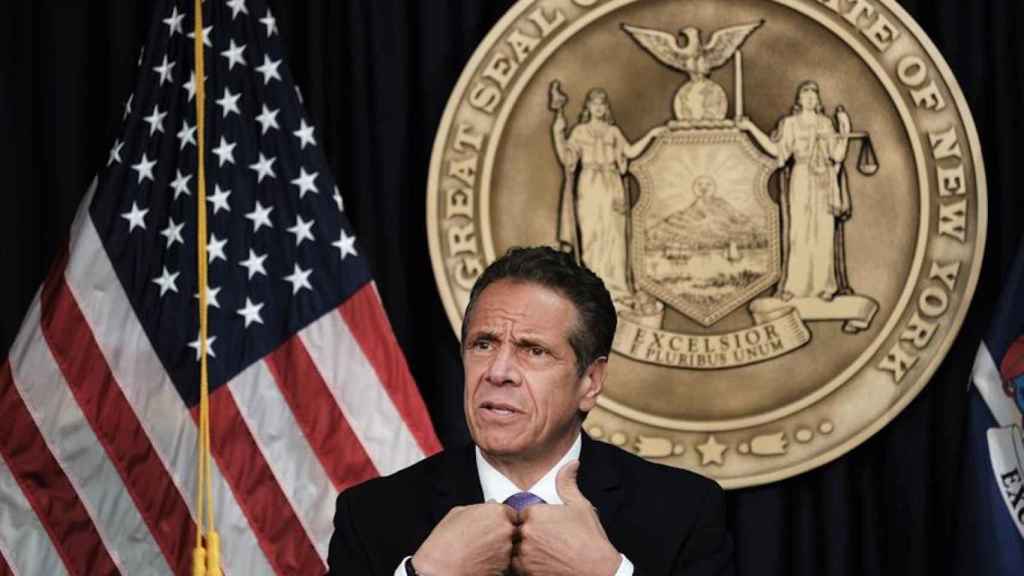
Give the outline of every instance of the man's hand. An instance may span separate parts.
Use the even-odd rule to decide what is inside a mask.
[[[536,505],[527,508],[520,513],[519,539],[511,564],[518,574],[533,576],[580,576],[612,576],[620,564],[620,555],[608,540],[595,510],[577,487],[578,461],[574,461],[561,468],[556,478],[556,488],[565,506]]]
[[[417,571],[425,576],[457,576],[502,575],[509,566],[516,531],[517,513],[511,508],[497,502],[452,508],[433,530],[411,559]]]

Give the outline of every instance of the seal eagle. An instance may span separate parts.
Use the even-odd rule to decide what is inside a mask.
[[[740,25],[720,29],[714,32],[707,43],[702,45],[700,30],[695,27],[685,27],[680,30],[678,37],[663,31],[622,24],[622,28],[645,50],[666,66],[681,72],[687,73],[694,79],[704,79],[711,71],[728,61],[751,33],[763,24],[764,20],[753,23]]]

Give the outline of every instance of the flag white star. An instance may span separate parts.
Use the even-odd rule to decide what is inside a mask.
[[[161,112],[158,104],[154,106],[153,111],[150,116],[144,117],[144,119],[150,126],[150,137],[157,131],[164,132],[163,123],[164,118],[167,116],[167,112]]]
[[[132,92],[126,102],[122,120],[126,119],[129,114],[130,114],[132,110],[132,106],[134,95]]]
[[[282,81],[282,79],[278,71],[278,68],[283,60],[280,59],[275,61],[271,61],[268,55],[264,55],[264,61],[262,65],[254,69],[264,76],[264,82],[266,86],[272,78]]]
[[[357,256],[357,252],[355,246],[356,237],[346,235],[345,230],[341,228],[339,240],[331,244],[340,250],[340,258],[343,262],[347,255]]]
[[[154,72],[160,73],[160,85],[162,86],[165,82],[169,81],[173,82],[173,69],[176,64],[174,61],[168,61],[166,53],[163,57],[162,64],[159,66],[153,67]]]
[[[234,164],[233,150],[237,144],[227,142],[225,138],[221,136],[220,142],[218,147],[213,149],[212,152],[217,155],[219,160],[218,167],[222,167],[226,162]]]
[[[228,212],[231,211],[228,202],[228,198],[231,194],[231,189],[222,189],[215,183],[215,193],[207,197],[207,201],[213,205],[213,213],[216,214],[222,209]]]
[[[215,358],[216,356],[212,347],[217,337],[215,336],[209,336],[206,340],[206,348],[208,357]],[[196,360],[199,361],[201,354],[198,336],[197,339],[189,343],[188,346],[196,350]]]
[[[249,13],[245,5],[245,0],[229,0],[225,3],[232,9],[232,21],[240,13],[249,14]]]
[[[218,299],[218,295],[221,290],[221,287],[213,287],[207,286],[206,297],[207,307],[220,308]],[[198,300],[201,295],[197,292],[193,297]]]
[[[141,184],[144,179],[154,180],[153,169],[157,162],[156,160],[149,160],[147,154],[144,152],[138,164],[132,164],[132,169],[138,172],[138,179],[137,184]]]
[[[267,255],[259,255],[252,249],[250,249],[248,258],[238,263],[243,267],[246,268],[248,272],[248,278],[251,279],[257,274],[267,275],[264,265]]]
[[[305,119],[300,119],[300,129],[292,132],[294,135],[300,139],[300,149],[304,149],[307,143],[316,147],[316,142],[313,135],[314,127],[306,124]]]
[[[238,101],[241,97],[241,93],[232,94],[226,86],[224,89],[224,94],[222,98],[215,101],[218,105],[222,107],[223,117],[227,117],[229,113],[233,112],[240,115],[240,111],[238,107]]]
[[[227,259],[224,251],[228,240],[226,239],[218,239],[215,234],[211,233],[210,238],[207,244],[208,263],[212,263],[218,258],[227,261]]]
[[[265,134],[271,128],[278,129],[280,128],[276,120],[279,109],[269,109],[264,103],[262,106],[262,113],[254,118],[259,122],[262,128],[261,134]]]
[[[294,226],[287,228],[287,230],[296,236],[296,246],[299,246],[303,240],[307,239],[314,242],[314,237],[311,230],[316,220],[311,220],[307,222],[302,219],[301,215],[296,215],[297,221]]]
[[[185,13],[178,14],[177,6],[173,6],[171,15],[161,21],[169,27],[169,36],[173,37],[176,32],[182,35],[183,31],[182,26],[182,21],[185,16]]]
[[[157,284],[160,288],[160,296],[162,297],[169,291],[178,292],[176,285],[176,280],[180,273],[181,272],[170,273],[166,266],[163,267],[162,275],[152,280],[153,283]]]
[[[188,182],[192,176],[191,174],[183,175],[180,170],[176,170],[176,177],[170,184],[174,191],[174,199],[176,199],[183,194],[187,196],[191,195],[188,186]]]
[[[210,39],[211,31],[212,33],[213,26],[211,25],[203,28],[203,44],[208,47],[212,47],[212,43]],[[194,31],[190,31],[187,35],[189,38],[194,39]]]
[[[194,70],[190,73],[190,77],[187,83],[183,83],[183,88],[185,88],[188,93],[188,101],[193,101],[196,91],[195,74]]]
[[[265,25],[267,30],[266,33],[268,38],[277,32],[276,20],[272,15],[268,7],[265,17],[259,19],[259,21]]]
[[[136,227],[140,227],[145,231],[146,227],[144,219],[149,210],[147,209],[140,209],[134,201],[131,210],[121,214],[122,218],[126,219],[130,225],[129,233],[133,231]]]
[[[229,49],[221,52],[221,55],[228,59],[229,72],[236,63],[244,66],[247,64],[243,55],[243,51],[247,44],[236,45],[234,39],[230,39],[229,43],[230,43]]]
[[[120,152],[124,145],[124,143],[119,139],[117,139],[114,144],[110,151],[108,159],[107,166],[113,164],[114,162],[121,163],[122,159],[121,160]]]
[[[304,197],[305,193],[309,192],[318,193],[318,191],[314,183],[315,178],[318,176],[318,172],[306,173],[304,167],[300,167],[300,176],[290,181],[294,185],[299,187],[299,191],[300,199]]]
[[[179,150],[183,150],[186,145],[191,144],[195,146],[196,142],[195,138],[196,126],[189,126],[187,119],[183,118],[181,130],[176,135],[180,142]]]
[[[253,222],[254,227],[253,232],[256,232],[263,226],[273,229],[273,226],[269,218],[269,214],[273,210],[273,206],[263,207],[259,201],[256,201],[256,205],[253,211],[246,214],[245,217]]]
[[[336,185],[334,188],[333,200],[334,199],[338,207],[339,212],[344,212],[344,205],[342,197],[339,190]]]
[[[297,294],[303,287],[312,291],[312,288],[309,279],[312,269],[303,270],[296,262],[292,274],[284,277],[285,280],[292,284],[293,291],[293,295]]]
[[[184,244],[182,233],[185,223],[175,224],[173,218],[169,218],[168,226],[159,233],[167,239],[166,247],[168,249],[176,242]]]
[[[258,174],[258,183],[261,183],[264,177],[268,176],[271,178],[276,178],[276,174],[273,170],[272,165],[276,161],[276,157],[266,158],[262,152],[259,152],[259,162],[250,165],[250,168]]]
[[[260,311],[264,305],[263,303],[253,303],[247,296],[245,307],[238,310],[237,314],[243,317],[245,322],[244,328],[248,328],[252,322],[263,324],[262,318],[260,316]]]

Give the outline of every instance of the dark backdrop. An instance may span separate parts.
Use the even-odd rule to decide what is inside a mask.
[[[967,381],[973,356],[1021,232],[1024,210],[1016,177],[1023,158],[1014,145],[1023,132],[1024,19],[1016,15],[1017,0],[903,0],[902,5],[915,17],[949,62],[968,99],[980,132],[987,170],[990,213],[988,241],[979,289],[960,336],[930,385],[889,426],[839,460],[793,479],[728,494],[730,521],[736,540],[740,575],[946,574],[958,527],[970,529],[970,511],[958,507],[958,478]],[[461,373],[456,342],[434,286],[426,240],[425,183],[433,137],[449,93],[472,50],[513,1],[509,0],[270,0],[288,50],[288,59],[345,198],[346,208],[373,269],[387,311],[444,443],[458,442],[466,437],[461,410]],[[152,7],[146,1],[50,1],[9,3],[0,22],[0,130],[0,239],[1,352],[6,353],[30,301],[66,235],[73,213],[92,176],[104,163],[135,75],[135,63]]]

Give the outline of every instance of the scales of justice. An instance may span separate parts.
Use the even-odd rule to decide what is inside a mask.
[[[612,108],[621,104],[602,87],[590,87],[575,125],[570,127],[564,115],[568,98],[557,79],[550,83],[548,108],[555,113],[551,133],[563,174],[557,228],[558,244],[603,278],[613,297],[622,325],[662,329],[666,305],[706,328],[745,305],[755,324],[766,324],[794,312],[801,321],[843,321],[843,332],[855,333],[868,328],[879,307],[875,299],[855,292],[849,281],[845,227],[852,218],[850,178],[845,165],[851,142],[860,142],[857,169],[864,177],[875,174],[880,167],[868,133],[852,131],[850,116],[840,104],[829,117],[825,111],[821,86],[811,78],[794,87],[792,110],[780,110],[781,121],[767,134],[744,115],[743,55],[739,48],[765,21],[717,29],[704,44],[699,29],[687,26],[677,34],[622,24],[622,30],[640,47],[663,65],[689,76],[672,98],[673,118],[631,142],[615,123]],[[731,59],[734,64],[734,114],[729,118],[727,92],[709,76]],[[776,175],[777,193],[771,194],[768,182]]]

